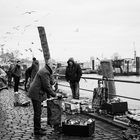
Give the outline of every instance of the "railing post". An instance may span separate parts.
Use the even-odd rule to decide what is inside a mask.
[[[139,75],[140,75],[140,57],[136,57],[136,74]]]
[[[104,60],[100,62],[101,64],[102,73],[103,77],[110,78],[110,79],[114,79],[114,77],[112,63],[110,60]],[[111,95],[116,95],[115,82],[113,81],[105,81],[105,85],[108,89],[109,95],[109,99],[112,99],[114,96]]]

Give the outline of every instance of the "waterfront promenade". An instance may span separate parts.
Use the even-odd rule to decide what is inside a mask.
[[[69,136],[65,136],[65,135],[61,133],[62,134],[57,133],[53,128],[48,125],[47,125],[46,121],[42,122],[42,125],[45,129],[46,127],[46,136],[41,137],[33,135],[33,112],[32,103],[30,106],[26,107],[14,107],[13,102],[14,98],[13,89],[4,89],[0,91],[0,140],[121,140],[121,137],[122,129],[116,127],[110,124],[99,120],[95,120],[95,124],[96,124],[95,128],[95,132],[93,136],[91,137],[83,137]],[[46,117],[46,108],[43,109],[42,117]],[[24,91],[20,89],[21,95],[24,95]]]

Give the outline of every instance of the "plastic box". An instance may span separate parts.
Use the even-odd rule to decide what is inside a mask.
[[[62,122],[62,131],[65,135],[74,136],[80,136],[89,137],[93,135],[95,130],[95,120],[93,121],[89,124],[85,125],[72,125],[64,124],[66,123]]]
[[[118,102],[120,103],[115,103],[107,104],[109,103],[105,104],[104,105],[104,109],[106,109],[109,114],[114,114],[112,115],[120,114],[124,114],[127,110],[128,112],[128,106],[127,102]]]

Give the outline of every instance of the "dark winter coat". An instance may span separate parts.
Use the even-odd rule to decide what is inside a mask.
[[[32,82],[34,78],[39,69],[39,61],[38,60],[34,60],[31,67],[31,80]]]
[[[45,94],[49,96],[50,94],[53,97],[57,96],[56,95],[52,88],[51,83],[50,84],[51,80],[52,71],[51,69],[47,64],[46,66],[38,71],[33,81],[30,86],[29,90],[28,95],[30,98],[38,101],[42,101],[42,97],[44,93]]]
[[[26,88],[28,81],[28,79],[31,78],[31,74],[32,70],[31,67],[28,67],[25,72],[25,81],[24,88],[25,86],[25,91],[27,91],[27,86]]]
[[[19,65],[15,65],[14,69],[13,67],[12,76],[15,77],[16,76],[17,77],[21,77],[21,67]]]
[[[65,77],[67,81],[74,82],[79,82],[82,75],[82,71],[80,66],[77,62],[76,64],[72,59],[69,59],[67,63],[68,63],[68,66],[66,68]],[[71,66],[69,65],[69,61],[70,61],[74,64]]]

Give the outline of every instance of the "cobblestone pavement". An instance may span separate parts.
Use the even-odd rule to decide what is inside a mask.
[[[96,125],[95,128],[95,132],[93,137],[84,137],[68,136],[64,136],[66,135],[56,133],[52,127],[48,126],[46,122],[42,122],[42,125],[45,129],[46,127],[46,136],[42,136],[42,137],[33,135],[33,110],[32,105],[27,107],[14,107],[13,103],[14,99],[14,96],[13,89],[8,89],[10,90],[3,89],[5,90],[0,91],[0,140],[120,140],[122,139],[118,136],[120,135],[115,135],[120,131],[119,129],[109,125],[110,124],[105,124],[97,120],[96,122],[95,120]],[[23,93],[23,91],[20,92]]]

